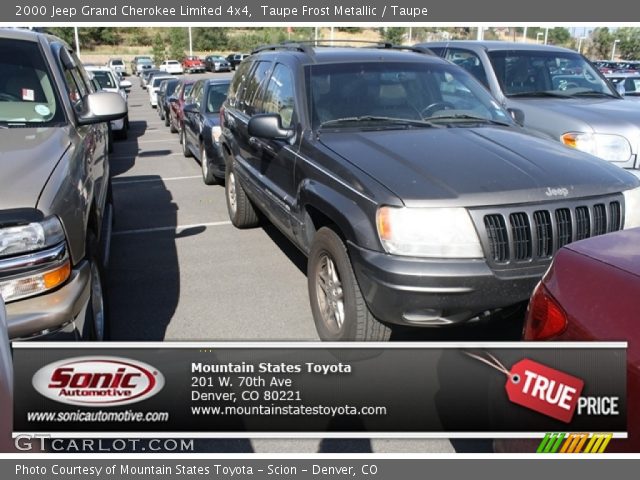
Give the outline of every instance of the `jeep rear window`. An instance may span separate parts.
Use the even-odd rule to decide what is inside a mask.
[[[19,127],[24,126],[33,127],[46,126],[64,121],[64,116],[58,94],[52,80],[50,72],[37,43],[33,42],[5,38],[0,40],[0,70],[2,74],[0,78],[0,127]]]
[[[357,63],[316,64],[306,67],[308,73],[306,77],[309,107],[314,129],[327,122],[344,119],[367,117],[384,117],[403,120],[424,120],[436,117],[465,116],[510,123],[508,115],[482,86],[467,72],[452,65],[438,63],[416,62],[363,62]]]

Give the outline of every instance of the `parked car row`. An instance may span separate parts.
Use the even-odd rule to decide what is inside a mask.
[[[178,133],[184,157],[195,157],[200,164],[204,183],[210,185],[223,182],[225,171],[224,157],[221,150],[220,108],[226,96],[230,81],[227,79],[190,77],[186,76],[177,78],[158,75],[149,79],[148,90],[157,83],[156,103],[151,103],[152,107],[156,106],[159,116],[169,128],[171,133]]]
[[[633,74],[640,75],[640,61],[601,61],[595,61],[594,63],[601,73],[606,74],[610,74],[629,73]]]

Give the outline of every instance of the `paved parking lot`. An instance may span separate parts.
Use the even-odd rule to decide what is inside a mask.
[[[111,161],[115,207],[115,222],[108,279],[108,290],[113,340],[243,340],[248,341],[287,340],[318,341],[309,306],[306,285],[306,259],[270,224],[253,230],[236,230],[228,219],[223,186],[206,186],[202,181],[198,161],[182,156],[177,134],[170,133],[149,103],[147,93],[139,87],[137,77],[130,77],[134,86],[129,98],[129,115],[131,128],[128,140],[116,142]],[[449,452],[453,449],[449,441],[408,440],[319,441],[253,440],[247,449],[257,451]],[[397,329],[392,340],[511,340],[519,338],[522,311],[513,314],[462,328],[433,331]],[[235,449],[222,442],[220,449]],[[424,374],[432,374],[426,365]]]

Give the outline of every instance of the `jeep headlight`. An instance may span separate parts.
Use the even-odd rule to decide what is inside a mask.
[[[40,222],[34,222],[27,224],[0,228],[0,258],[6,256],[20,254],[38,250],[61,243],[65,238],[61,223],[56,216],[52,216],[47,218]]]
[[[376,222],[378,233],[382,244],[388,253],[397,255],[440,258],[484,258],[483,251],[477,234],[468,212],[463,208],[410,208],[382,207],[378,209]]]
[[[639,187],[623,192],[625,203],[624,228],[627,229],[636,227],[640,227],[640,187]]]
[[[66,247],[65,238],[62,226],[57,217],[48,217],[42,221],[21,225],[0,228],[0,295],[8,302],[36,295],[55,288],[66,282],[71,273],[71,266]]]
[[[563,134],[561,139],[564,144],[568,146],[588,153],[608,161],[621,162],[629,160],[631,153],[631,146],[629,142],[625,137],[616,135],[572,132]]]

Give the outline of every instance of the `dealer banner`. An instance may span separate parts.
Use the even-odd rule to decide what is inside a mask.
[[[324,343],[82,343],[14,343],[15,384],[14,434],[41,433],[71,437],[131,436],[190,437],[277,436],[285,434],[313,437],[389,437],[410,435],[428,437],[543,437],[546,432],[561,431],[612,432],[615,437],[626,437],[626,343],[395,343],[389,344],[367,343],[338,344]]]

